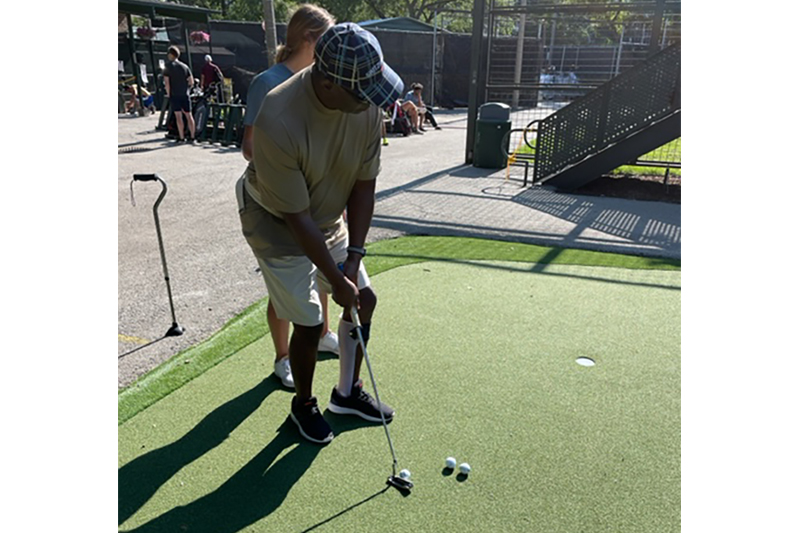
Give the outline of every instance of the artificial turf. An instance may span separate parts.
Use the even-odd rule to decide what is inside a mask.
[[[380,299],[369,350],[383,400],[398,409],[391,430],[402,468],[411,469],[416,486],[408,498],[393,490],[381,493],[392,462],[382,428],[326,413],[338,437],[325,448],[303,442],[286,418],[291,395],[270,378],[272,350],[268,336],[252,341],[119,426],[119,516],[121,530],[128,531],[394,531],[399,528],[421,531],[680,531],[680,272],[674,266],[652,270],[530,262],[486,261],[463,258],[409,263],[372,277]],[[317,367],[315,390],[323,407],[337,378],[337,360],[323,356]],[[441,471],[448,454],[472,464],[473,472],[466,480]],[[597,365],[588,369],[574,363],[579,356],[593,357]],[[395,261],[402,250],[393,249],[383,259]]]
[[[680,270],[679,260],[634,256],[586,250],[559,248],[472,238],[454,237],[412,236],[371,243],[365,265],[372,276],[396,267],[430,260],[445,261],[494,260],[547,264],[568,264],[590,266],[612,266],[630,269]],[[179,388],[238,351],[267,334],[266,307],[267,299],[257,302],[229,322],[217,333],[205,341],[178,354],[118,392],[118,424],[122,423]]]

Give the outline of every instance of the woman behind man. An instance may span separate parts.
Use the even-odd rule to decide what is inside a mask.
[[[246,112],[243,120],[244,132],[242,143],[243,156],[249,163],[246,174],[254,173],[253,156],[253,124],[260,108],[260,105],[267,93],[291,77],[296,72],[310,66],[314,60],[314,47],[320,36],[335,23],[334,17],[324,9],[310,4],[302,4],[292,16],[287,27],[286,44],[279,46],[276,52],[275,65],[255,77],[252,81],[248,91]],[[289,321],[278,318],[270,298],[267,311],[267,318],[276,353],[274,368],[275,374],[287,388],[295,388],[289,361]],[[337,335],[330,330],[328,316],[328,295],[320,294],[325,321],[318,350],[339,353],[338,340]]]

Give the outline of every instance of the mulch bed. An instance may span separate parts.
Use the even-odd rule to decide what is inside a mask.
[[[663,176],[623,175],[612,175],[599,178],[574,191],[575,193],[596,196],[613,197],[649,201],[658,201],[681,204],[681,176],[669,177],[667,187],[663,182]]]

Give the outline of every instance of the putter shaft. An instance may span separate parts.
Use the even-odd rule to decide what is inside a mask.
[[[362,328],[356,307],[351,308],[351,317],[356,329],[356,333],[358,341],[361,347],[373,387],[375,393],[375,397],[379,407],[382,406],[373,372],[370,364],[362,334]],[[398,462],[396,454],[385,418],[383,412],[379,409],[381,419],[389,445],[393,460],[393,477],[396,477]]]

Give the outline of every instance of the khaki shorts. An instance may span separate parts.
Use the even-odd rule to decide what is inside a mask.
[[[302,326],[311,327],[322,324],[324,320],[319,294],[320,290],[332,295],[332,285],[307,256],[261,257],[255,255],[267,287],[269,296],[278,317]],[[348,239],[331,246],[329,251],[336,265],[342,263],[347,259]],[[359,267],[357,286],[360,290],[371,286],[370,280],[362,261]],[[243,200],[237,190],[240,211],[243,207]]]

